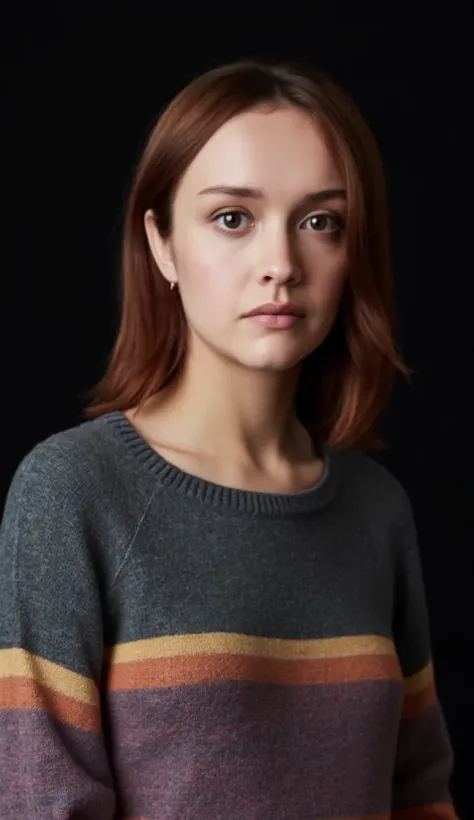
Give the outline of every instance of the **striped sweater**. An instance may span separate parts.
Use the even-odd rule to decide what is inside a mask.
[[[23,459],[11,483],[2,522],[0,550],[0,815],[3,820],[356,820],[455,820],[449,792],[452,753],[433,678],[428,621],[412,511],[405,492],[391,474],[365,454],[325,448],[325,475],[312,490],[293,494],[268,494],[225,488],[182,472],[151,449],[119,411],[61,432],[40,443]]]

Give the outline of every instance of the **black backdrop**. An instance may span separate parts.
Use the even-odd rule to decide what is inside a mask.
[[[392,246],[402,352],[414,373],[411,386],[399,384],[384,420],[390,449],[377,457],[397,475],[410,494],[416,514],[430,610],[438,687],[455,750],[456,766],[452,787],[461,820],[474,816],[474,799],[468,797],[473,765],[473,688],[468,677],[467,658],[472,652],[472,465],[473,361],[471,286],[472,262],[472,169],[467,142],[466,113],[472,102],[468,87],[470,24],[467,3],[408,3],[372,12],[364,4],[310,3],[209,3],[198,9],[142,2],[22,3],[3,2],[1,13],[1,99],[6,147],[2,153],[2,241],[1,296],[3,445],[0,493],[2,503],[13,472],[23,455],[43,437],[81,421],[81,394],[100,377],[117,323],[118,251],[122,212],[132,168],[151,124],[164,105],[192,76],[218,63],[248,56],[302,57],[312,59],[351,91],[376,134],[384,156],[390,193]]]

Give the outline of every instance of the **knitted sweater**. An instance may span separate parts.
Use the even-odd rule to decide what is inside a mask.
[[[23,460],[11,482],[2,523],[0,546],[0,815],[3,820],[295,820],[342,819],[454,820],[455,813],[448,791],[453,755],[433,681],[428,620],[413,517],[407,495],[393,476],[368,456],[354,451],[324,448],[325,474],[312,490],[291,494],[258,493],[223,487],[182,472],[153,451],[119,411],[56,434],[36,446]]]

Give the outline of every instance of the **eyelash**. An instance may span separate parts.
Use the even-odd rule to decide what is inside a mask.
[[[333,220],[336,226],[334,230],[330,231],[320,231],[314,230],[313,233],[322,233],[333,238],[341,234],[345,226],[345,219],[339,214],[328,212],[324,212],[322,213],[312,214],[304,219],[302,224],[314,218],[328,218]],[[246,217],[250,220],[250,216],[243,211],[238,209],[229,209],[220,212],[213,217],[212,221],[216,223],[223,217],[229,214],[233,215],[237,214]],[[242,233],[237,229],[230,229],[223,226],[219,225],[219,229],[225,234],[233,234],[238,236]]]

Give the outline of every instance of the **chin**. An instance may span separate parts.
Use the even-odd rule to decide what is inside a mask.
[[[298,367],[301,363],[314,349],[314,345],[309,345],[307,339],[305,344],[301,344],[302,340],[267,339],[258,342],[239,344],[233,344],[225,347],[213,345],[211,349],[223,360],[252,371],[271,372],[286,372]]]
[[[252,349],[247,348],[246,352],[248,355],[249,365],[259,369],[275,371],[284,371],[292,369],[298,366],[314,349],[314,345],[307,338],[304,343],[302,339],[293,339],[289,338],[285,339],[283,338],[266,339],[264,344],[255,345]]]
[[[272,354],[268,352],[259,356],[250,356],[244,360],[241,360],[241,364],[250,369],[268,372],[282,372],[289,371],[297,367],[308,354],[305,350],[304,354],[288,353]]]

